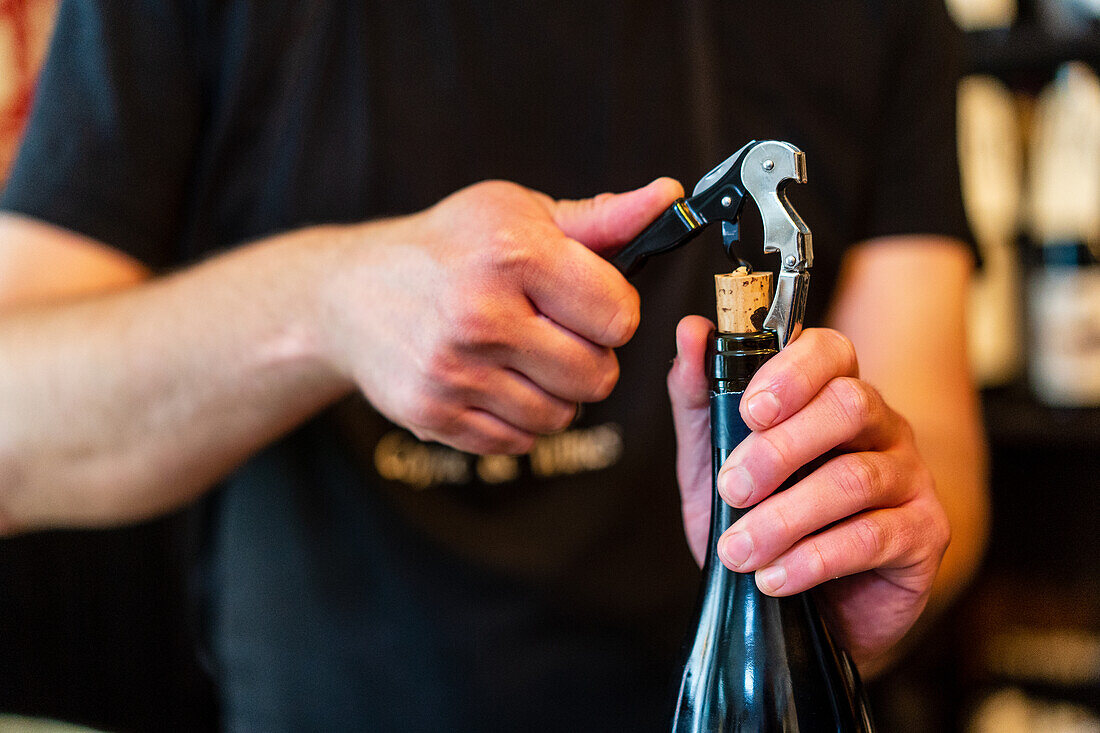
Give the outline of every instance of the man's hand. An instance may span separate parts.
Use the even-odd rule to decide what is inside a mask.
[[[786,596],[819,586],[841,641],[857,661],[870,661],[884,653],[910,629],[925,605],[950,535],[947,517],[935,493],[934,482],[917,451],[909,425],[859,376],[854,347],[839,331],[810,328],[758,371],[742,397],[740,413],[753,432],[731,455],[719,473],[719,493],[730,506],[753,508],[724,533],[718,543],[718,555],[730,570],[755,573],[758,587],[771,596]],[[704,363],[707,338],[714,325],[702,317],[684,318],[677,330],[678,356],[668,378],[678,442],[677,463],[686,533],[697,562],[705,555],[710,505],[709,395]],[[818,458],[825,460],[813,472],[783,492],[775,492],[793,472]]]
[[[627,242],[683,191],[677,182],[663,178],[635,192],[562,202],[510,183],[490,182],[468,187],[420,214],[356,225],[309,227],[254,242],[164,277],[150,277],[141,265],[97,241],[16,215],[0,215],[0,534],[47,527],[104,525],[148,517],[189,502],[252,454],[358,386],[382,413],[424,438],[483,453],[526,451],[537,434],[562,428],[573,418],[576,402],[606,397],[618,377],[614,348],[631,337],[639,319],[637,293],[602,256]]]
[[[602,400],[610,393],[620,374],[613,349],[629,341],[639,322],[638,293],[604,257],[631,239],[683,192],[672,179],[659,179],[639,190],[581,201],[559,201],[514,184],[497,181],[475,184],[417,215],[352,228],[338,260],[339,274],[325,283],[323,347],[341,374],[352,379],[380,412],[420,437],[478,453],[520,453],[530,450],[536,435],[564,429],[574,417],[579,402]]]

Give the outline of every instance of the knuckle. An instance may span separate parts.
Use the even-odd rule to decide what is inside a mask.
[[[475,418],[471,411],[463,411],[452,421],[450,433],[453,437],[448,441],[452,446],[460,450],[478,455],[519,454],[527,452],[533,447],[534,436],[525,432],[495,427]]]
[[[515,229],[501,226],[493,229],[487,238],[485,253],[491,258],[497,269],[507,269],[516,265],[526,266],[530,258],[530,252]]]
[[[866,455],[860,454],[846,454],[839,463],[837,477],[837,484],[852,504],[861,505],[874,493],[874,488],[882,484],[882,470],[879,464]]]
[[[609,397],[617,383],[620,375],[620,369],[617,359],[612,355],[608,363],[594,370],[588,386],[585,401],[599,402]]]
[[[575,405],[570,405],[566,404],[550,408],[547,423],[547,430],[544,432],[554,433],[562,431],[569,427],[572,423],[576,415],[577,409]]]
[[[420,442],[430,442],[436,440],[435,434],[425,428],[412,424],[410,424],[405,426],[410,433]]]
[[[885,529],[882,524],[868,517],[861,517],[854,521],[851,527],[854,548],[859,555],[868,558],[877,558],[882,556],[887,546],[887,538]]]
[[[806,363],[799,361],[787,364],[787,374],[786,379],[790,380],[790,383],[794,389],[795,394],[805,395],[807,399],[817,391],[821,386],[815,377],[813,372]]]
[[[833,379],[828,383],[826,388],[836,412],[847,426],[854,428],[864,425],[873,416],[881,401],[876,391],[864,382],[858,379],[847,377],[838,377]]]
[[[794,463],[793,454],[794,448],[791,440],[782,429],[774,429],[755,434],[760,437],[761,442],[769,456],[772,465],[780,469],[787,467],[792,471],[798,467]]]
[[[516,438],[507,442],[507,445],[503,446],[502,452],[509,455],[523,455],[529,453],[533,450],[537,436],[531,435],[527,436]]]
[[[466,195],[475,196],[479,198],[488,197],[493,197],[507,192],[514,185],[506,181],[498,179],[486,179],[471,184],[454,195]]]
[[[505,442],[503,440],[482,434],[476,433],[474,434],[468,434],[455,441],[455,447],[462,451],[478,455],[491,455],[507,453]]]
[[[539,434],[550,434],[559,432],[567,428],[572,421],[574,410],[573,406],[553,399],[534,399],[526,403],[523,412],[527,418],[518,426]]]
[[[500,448],[499,442],[484,435],[476,433],[461,432],[453,437],[450,441],[451,446],[456,449],[464,452],[479,455],[483,455],[498,454],[503,452]]]
[[[858,359],[854,343],[844,334],[834,329],[822,329],[822,334],[826,339],[828,346],[837,357],[839,362],[852,371],[852,373],[858,373]]]
[[[938,504],[932,513],[927,523],[929,525],[934,544],[940,556],[945,552],[951,541],[952,537],[952,528],[949,520],[946,514]]]
[[[574,216],[592,222],[595,238],[607,238],[609,233],[613,233],[612,226],[614,222],[609,218],[606,204],[615,197],[614,194],[605,192],[589,198],[569,202],[573,208]]]
[[[830,578],[835,574],[830,571],[830,566],[820,545],[817,541],[811,541],[807,543],[806,550],[804,554],[804,562],[810,578],[813,582],[818,583]]]
[[[763,526],[769,527],[769,534],[776,534],[782,539],[781,541],[789,545],[798,539],[801,533],[797,531],[796,524],[786,510],[778,506],[770,509],[767,514],[765,522]]]
[[[468,347],[483,349],[501,346],[507,341],[498,309],[488,299],[472,298],[462,307],[454,309],[451,316],[451,331],[456,341]]]
[[[417,390],[408,395],[403,401],[403,409],[408,428],[419,438],[423,439],[421,433],[434,434],[447,422],[445,410],[439,400],[421,391]]]
[[[491,225],[478,239],[479,245],[469,250],[469,263],[471,272],[492,282],[520,282],[522,277],[538,266],[538,250],[533,239],[514,227],[499,225]]]
[[[484,395],[493,375],[489,367],[467,358],[453,348],[440,348],[435,351],[424,365],[423,374],[424,387],[433,395],[435,400],[448,400],[462,402],[479,402]]]
[[[479,455],[519,455],[530,452],[534,445],[535,436],[529,435],[510,437],[483,435],[478,435],[472,440],[473,444],[468,450]]]
[[[614,347],[621,346],[628,342],[635,332],[640,320],[640,301],[637,291],[630,287],[625,294],[619,297],[608,322],[604,327],[600,339],[601,344]]]
[[[595,209],[600,207],[609,201],[615,198],[615,194],[608,192],[603,192],[589,199],[591,208]]]
[[[462,359],[450,348],[446,345],[441,344],[431,351],[424,362],[422,371],[424,379],[432,384],[448,387],[453,387],[459,384],[461,374],[464,370],[465,366]]]

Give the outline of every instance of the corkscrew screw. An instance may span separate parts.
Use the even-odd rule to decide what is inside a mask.
[[[696,237],[704,228],[717,221],[722,222],[722,242],[732,262],[747,264],[737,256],[734,247],[739,238],[739,221],[746,195],[751,196],[760,211],[764,232],[763,252],[779,252],[780,264],[775,295],[764,321],[764,327],[776,332],[780,349],[799,335],[803,325],[812,255],[811,232],[787,199],[785,189],[790,181],[807,182],[805,154],[791,143],[773,140],[750,142],[706,174],[695,187],[690,197],[678,199],[611,260],[626,277],[637,272],[649,257],[674,250]]]

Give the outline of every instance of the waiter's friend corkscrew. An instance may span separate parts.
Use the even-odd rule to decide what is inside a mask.
[[[648,257],[673,250],[692,240],[708,225],[721,221],[723,243],[731,260],[746,265],[735,253],[734,246],[739,239],[739,220],[746,196],[751,196],[759,209],[764,227],[764,252],[779,252],[780,267],[776,292],[763,326],[776,333],[781,348],[798,336],[803,322],[810,268],[813,260],[811,232],[787,200],[784,189],[791,181],[806,182],[805,154],[790,143],[772,140],[750,142],[706,174],[696,185],[690,197],[679,199],[615,257],[612,262],[627,277],[640,269]]]

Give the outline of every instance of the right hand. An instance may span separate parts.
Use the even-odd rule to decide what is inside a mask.
[[[325,284],[323,318],[325,349],[333,366],[355,382],[378,411],[424,440],[438,441],[475,454],[529,452],[537,435],[563,430],[574,418],[578,403],[606,399],[617,381],[620,370],[613,350],[630,340],[640,320],[638,293],[605,258],[633,238],[683,191],[678,183],[665,177],[633,192],[562,202],[512,183],[491,180],[456,192],[428,210],[410,216],[352,227],[337,262],[338,274]]]

